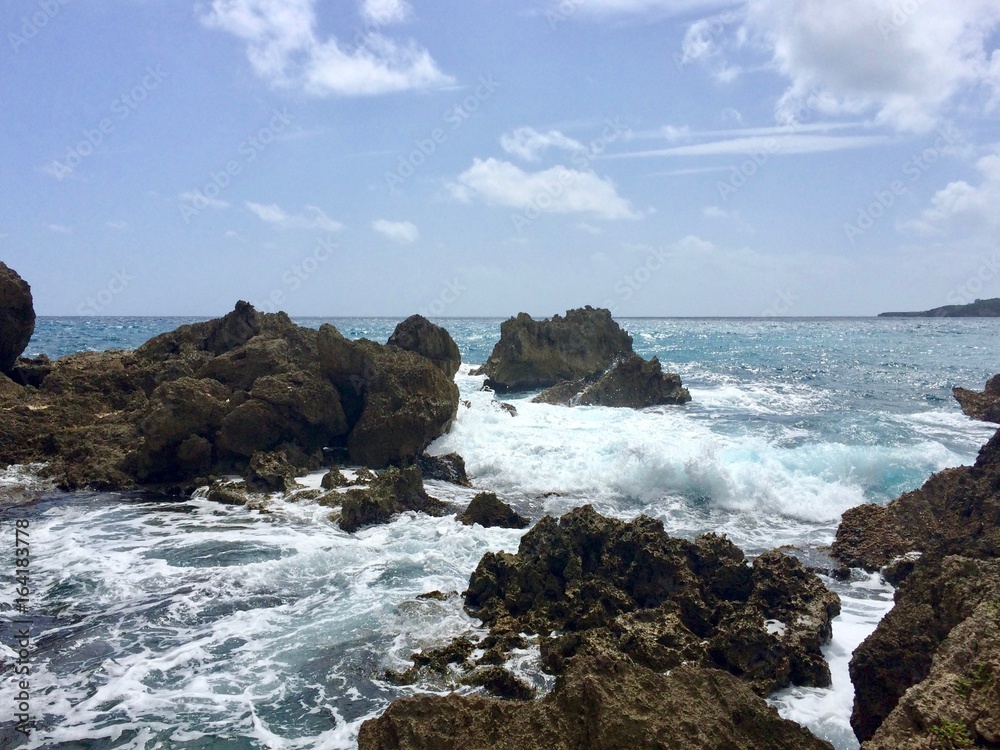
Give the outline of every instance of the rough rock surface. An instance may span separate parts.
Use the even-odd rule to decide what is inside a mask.
[[[466,525],[478,524],[484,527],[496,527],[520,529],[525,528],[529,525],[530,521],[513,510],[510,505],[498,498],[493,492],[483,492],[474,496],[466,510],[457,517],[460,522]]]
[[[763,695],[789,684],[828,686],[831,675],[819,649],[831,636],[831,621],[839,612],[839,598],[824,587],[818,577],[806,571],[796,559],[777,552],[766,553],[749,568],[741,551],[724,538],[708,534],[693,542],[668,537],[659,521],[642,516],[629,523],[601,516],[587,505],[556,519],[544,517],[522,538],[517,555],[487,552],[472,575],[466,595],[467,610],[490,627],[493,639],[522,632],[541,634],[542,657],[548,670],[560,673],[571,657],[583,654],[624,653],[639,663],[661,671],[689,662],[725,669],[749,682],[753,688]],[[780,628],[768,628],[767,621],[782,623]]]
[[[953,388],[953,395],[960,405],[964,413],[971,418],[992,423],[1000,423],[1000,375],[996,375],[987,382],[984,391],[979,392],[959,387]]]
[[[477,373],[487,375],[486,385],[498,392],[520,391],[547,387],[563,381],[594,377],[606,371],[616,360],[633,355],[631,337],[618,326],[607,309],[596,309],[588,307],[567,311],[565,317],[557,315],[550,319],[536,321],[523,312],[501,324],[501,336],[484,366]]]
[[[620,361],[593,382],[575,381],[558,384],[544,391],[534,398],[533,402],[563,405],[593,405],[628,408],[642,408],[659,405],[674,405],[688,403],[691,399],[689,391],[682,386],[680,377],[674,373],[664,373],[657,357],[647,361],[636,354]]]
[[[459,369],[461,362],[461,355],[458,346],[446,330],[419,315],[414,315],[399,323],[388,340],[387,345],[414,352],[430,360],[437,365],[448,378],[453,378]]]
[[[27,346],[34,331],[35,315],[30,287],[17,273],[0,261],[0,373],[11,374],[15,362]]]
[[[589,747],[604,750],[658,750],[662,748],[684,748],[688,750],[718,750],[725,748],[745,750],[815,750],[832,747],[796,724],[780,718],[775,709],[726,672],[684,664],[665,676],[621,658],[588,657],[575,660],[547,697],[534,702],[514,702],[476,696],[422,696],[395,701],[381,717],[363,723],[359,737],[359,750],[581,750]]]
[[[156,337],[133,352],[82,353],[39,364],[21,360],[22,386],[0,375],[0,464],[46,462],[48,472],[62,488],[128,489],[139,485],[186,492],[222,474],[246,472],[255,453],[281,451],[296,468],[308,469],[318,467],[323,447],[348,449],[355,461],[376,467],[412,463],[427,444],[446,429],[458,408],[458,389],[433,362],[416,353],[371,342],[348,342],[330,325],[319,332],[294,325],[285,313],[263,314],[242,301],[225,317],[185,326]]]
[[[395,514],[409,510],[439,516],[444,515],[446,508],[445,504],[427,494],[423,486],[421,474],[416,465],[403,468],[389,467],[380,474],[364,489],[352,489],[344,493],[339,526],[350,534],[365,526],[389,522]]]
[[[456,452],[443,455],[433,455],[421,454],[417,459],[417,464],[425,479],[445,481],[462,486],[471,486],[467,473],[464,459]]]

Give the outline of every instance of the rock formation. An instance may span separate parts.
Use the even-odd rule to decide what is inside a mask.
[[[3,377],[0,402],[6,418],[0,423],[0,464],[47,462],[47,471],[64,488],[122,489],[145,485],[187,491],[221,473],[246,473],[255,454],[278,451],[300,472],[320,466],[322,448],[345,448],[354,462],[375,467],[412,464],[432,440],[445,431],[458,410],[458,389],[439,366],[417,353],[368,341],[348,342],[330,325],[316,331],[294,325],[285,313],[261,314],[242,301],[224,318],[184,326],[150,340],[133,352],[80,353],[35,368],[37,387],[21,386]],[[414,333],[408,340],[419,349],[422,339]],[[442,331],[430,331],[439,345]]]
[[[1000,423],[1000,375],[996,375],[987,382],[984,391],[979,392],[957,387],[953,389],[953,395],[960,405],[964,413],[971,418],[992,423]]]
[[[442,517],[446,511],[445,504],[427,494],[423,486],[421,474],[416,466],[401,468],[388,467],[372,481],[366,489],[349,489],[343,496],[339,525],[343,530],[352,533],[365,526],[386,523],[396,514],[409,510],[418,511]]]
[[[658,358],[647,361],[637,355],[633,355],[618,362],[593,382],[584,380],[563,382],[547,389],[534,398],[532,402],[562,405],[588,405],[629,408],[643,408],[652,406],[684,404],[692,400],[689,391],[682,387],[680,377],[673,373],[663,373]]]
[[[0,373],[10,375],[16,361],[28,345],[34,330],[35,316],[30,286],[14,271],[0,261]]]
[[[387,346],[414,352],[430,360],[437,365],[448,378],[453,378],[459,369],[461,362],[461,355],[457,345],[445,329],[432,323],[419,315],[413,315],[397,325],[393,333],[388,340]]]
[[[509,319],[501,325],[501,335],[486,363],[477,373],[487,375],[486,385],[498,392],[520,391],[547,387],[563,381],[595,377],[604,372],[617,360],[633,354],[631,337],[613,321],[609,310],[588,307],[568,311],[564,317],[557,315],[550,319],[535,322],[526,312]]]
[[[483,492],[474,496],[466,510],[457,517],[460,522],[467,525],[479,524],[484,527],[496,527],[520,529],[525,528],[529,525],[530,521],[513,510],[510,505],[500,500],[493,492]]]
[[[816,750],[832,748],[797,724],[780,718],[777,712],[739,680],[720,670],[681,665],[665,676],[618,656],[590,656],[577,659],[557,681],[553,691],[541,700],[529,702],[499,700],[477,696],[422,696],[398,700],[380,717],[363,723],[359,737],[359,750],[578,750],[589,747],[604,750],[658,750],[662,748],[684,748],[688,750],[717,750],[728,747],[743,750]]]

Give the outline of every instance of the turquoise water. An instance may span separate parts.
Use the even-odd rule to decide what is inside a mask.
[[[462,591],[479,558],[489,549],[515,551],[522,532],[464,527],[453,519],[406,514],[390,524],[345,535],[315,503],[275,500],[272,514],[210,504],[200,495],[168,503],[150,497],[52,492],[23,470],[10,469],[0,481],[36,486],[42,501],[6,511],[0,533],[9,538],[16,518],[29,523],[31,536],[32,709],[39,728],[27,743],[5,717],[17,691],[8,674],[0,683],[0,745],[54,748],[355,748],[358,726],[402,694],[450,688],[444,680],[401,689],[380,679],[385,668],[400,668],[410,651],[478,631],[455,596],[442,603],[414,598],[425,590]],[[831,542],[842,511],[861,502],[887,502],[942,468],[970,462],[993,429],[964,417],[950,395],[954,385],[978,388],[999,369],[1000,321],[899,319],[745,320],[623,319],[638,352],[680,373],[694,398],[690,405],[635,411],[595,407],[565,408],[531,404],[525,396],[509,398],[519,413],[511,418],[469,370],[484,361],[499,336],[499,319],[440,319],[461,347],[465,364],[456,379],[465,401],[454,426],[430,450],[463,454],[476,487],[496,491],[534,519],[588,502],[607,514],[629,519],[642,512],[661,519],[670,533],[689,537],[712,529],[725,533],[751,554],[786,543],[812,552]],[[848,725],[852,693],[846,670],[850,652],[891,605],[891,591],[876,578],[860,577],[850,584],[827,581],[845,600],[827,653],[835,676],[832,690],[789,690],[773,698],[783,715],[802,722],[841,748],[857,748]],[[189,319],[40,318],[27,353],[54,356],[85,349],[130,348]],[[332,322],[347,335],[385,341],[397,319],[302,319],[303,326]],[[548,685],[530,648],[510,666],[541,687]],[[461,507],[474,491],[429,482],[430,493]],[[12,620],[14,577],[0,571],[0,612]],[[15,654],[5,635],[0,646],[8,662]]]

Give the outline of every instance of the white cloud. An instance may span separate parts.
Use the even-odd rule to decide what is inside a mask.
[[[537,161],[541,153],[549,148],[558,148],[570,151],[585,151],[584,145],[556,130],[551,130],[546,133],[542,133],[530,127],[521,127],[501,137],[501,147],[508,153],[519,157],[527,161]]]
[[[358,47],[351,49],[341,45],[335,38],[321,39],[318,34],[314,0],[213,0],[210,11],[202,20],[207,26],[224,30],[246,41],[248,58],[257,74],[274,86],[301,89],[314,96],[336,95],[353,96],[375,95],[452,84],[453,79],[441,72],[428,52],[413,42],[398,43],[376,32],[360,35]],[[388,12],[391,20],[402,20],[400,15],[408,6],[405,2],[366,2],[362,7],[362,14]]]
[[[48,225],[48,229],[53,232],[67,235],[72,234],[72,228],[63,225],[53,224]]]
[[[926,132],[938,124],[951,104],[961,96],[986,98],[992,90],[990,63],[985,47],[1000,22],[1000,5],[994,0],[925,0],[908,4],[877,0],[747,0],[747,20],[737,46],[749,38],[769,51],[772,65],[792,82],[776,106],[779,121],[793,121],[803,106],[830,115],[874,113],[876,121],[902,131]]]
[[[931,200],[931,206],[924,211],[920,220],[911,223],[910,227],[926,234],[933,234],[944,228],[963,230],[974,233],[985,230],[993,235],[1000,229],[1000,145],[994,147],[994,151],[978,160],[976,167],[982,178],[976,186],[966,181],[955,181],[937,191]]]
[[[603,230],[600,228],[585,222],[579,222],[574,226],[579,229],[592,235],[599,235],[603,234]]]
[[[703,208],[702,213],[703,217],[710,219],[717,219],[721,220],[730,218],[731,214],[718,206],[713,205]]]
[[[461,200],[469,201],[476,197],[488,204],[543,213],[588,213],[603,219],[632,219],[641,217],[618,193],[612,182],[602,179],[592,172],[572,170],[562,166],[556,166],[540,172],[527,172],[512,163],[491,158],[484,160],[476,158],[471,167],[457,177],[458,182],[451,186],[453,194]]]
[[[372,228],[376,231],[392,241],[402,244],[409,244],[415,242],[419,237],[419,231],[416,225],[407,221],[391,221],[380,219],[372,222]]]
[[[106,226],[112,229],[120,231],[126,229],[129,225],[123,221],[107,221]]]
[[[734,0],[573,0],[569,3],[564,0],[550,0],[550,12],[569,16],[577,12],[594,15],[639,14],[653,12],[667,13],[673,15],[714,9],[739,4]]]
[[[229,208],[231,204],[228,202],[217,198],[213,198],[205,195],[199,191],[186,191],[178,195],[179,200],[189,204],[194,208],[200,211],[205,208],[224,209]]]
[[[772,135],[754,135],[672,147],[610,155],[605,158],[626,158],[641,157],[733,155],[764,154],[770,155],[815,153],[876,147],[889,143],[893,140],[888,136],[839,136],[790,133],[782,135],[776,133]]]
[[[409,3],[404,0],[363,0],[361,10],[362,17],[368,22],[375,25],[386,25],[406,21],[412,16],[413,10]]]
[[[304,212],[298,215],[290,214],[276,204],[260,204],[247,201],[246,205],[259,219],[280,228],[318,229],[329,232],[337,232],[345,228],[343,224],[330,218],[319,208],[315,206],[306,206]]]

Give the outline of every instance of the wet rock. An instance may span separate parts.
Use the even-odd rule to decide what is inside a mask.
[[[924,681],[930,674],[940,648],[955,628],[970,617],[982,605],[1000,601],[1000,561],[954,556],[938,559],[925,555],[915,564],[913,571],[902,583],[895,595],[895,605],[880,623],[878,627],[855,651],[850,664],[850,672],[856,695],[851,724],[860,740],[865,741],[871,738],[908,690]],[[955,691],[941,695],[942,702],[952,702],[954,711],[964,710],[965,698]]]
[[[832,747],[795,723],[779,718],[778,712],[738,680],[724,672],[685,664],[665,676],[621,658],[591,657],[575,660],[549,695],[539,701],[519,702],[474,696],[422,696],[397,700],[381,717],[363,723],[359,737],[359,750],[498,750],[576,750],[583,747],[607,750],[647,750],[672,747],[699,750],[738,748],[742,750],[815,750]]]
[[[458,346],[446,330],[419,315],[413,315],[398,324],[387,342],[387,346],[414,352],[428,359],[441,369],[447,378],[454,378],[461,364],[461,356]]]
[[[258,451],[254,454],[249,463],[245,477],[247,487],[256,492],[279,492],[286,494],[293,492],[298,486],[294,477],[301,472],[301,468],[293,464],[284,453],[279,451],[269,452]]]
[[[34,331],[35,317],[30,286],[13,270],[0,261],[0,373],[11,374],[14,364],[27,346]]]
[[[528,683],[512,674],[505,668],[498,666],[490,666],[477,669],[462,679],[463,684],[483,688],[489,694],[500,699],[515,701],[529,701],[535,699],[535,689]]]
[[[321,480],[321,487],[326,490],[347,486],[349,482],[339,469],[333,468],[324,475]]]
[[[512,417],[516,417],[518,414],[516,407],[514,405],[507,402],[498,402],[498,405],[501,410],[505,412]]]
[[[509,504],[500,500],[493,492],[483,492],[474,496],[466,510],[457,517],[460,522],[466,525],[478,524],[484,527],[497,527],[519,529],[525,528],[529,525],[530,521],[513,510]]]
[[[419,677],[422,670],[426,670],[441,675],[448,674],[450,665],[462,665],[469,666],[468,660],[476,646],[471,640],[463,636],[454,639],[443,647],[428,649],[412,654],[413,665],[406,670],[401,672],[390,670],[386,673],[386,678],[397,684],[404,685],[413,684]]]
[[[424,478],[449,482],[461,486],[471,486],[466,471],[465,461],[458,453],[452,453],[441,455],[433,455],[421,454],[417,459],[417,464]]]
[[[662,671],[688,661],[723,668],[746,680],[763,695],[789,684],[827,686],[831,680],[820,647],[831,638],[831,620],[839,613],[839,599],[794,558],[775,551],[761,556],[749,568],[741,551],[721,536],[706,535],[693,542],[668,537],[659,521],[642,516],[629,523],[603,517],[586,505],[556,519],[544,517],[522,538],[517,555],[487,552],[471,576],[466,596],[466,609],[491,628],[491,633],[521,632],[542,634],[542,647],[548,667],[558,672],[573,656],[623,653],[644,665]],[[783,623],[779,630],[768,629],[768,620]],[[548,635],[554,630],[562,633],[551,643]]]
[[[350,489],[344,495],[339,525],[343,530],[352,533],[365,526],[386,523],[396,514],[406,511],[417,511],[436,516],[444,515],[446,508],[444,503],[428,495],[424,489],[419,469],[415,465],[401,469],[391,466],[376,477],[366,489]]]
[[[960,405],[964,413],[971,418],[992,423],[1000,423],[1000,375],[996,375],[986,383],[984,391],[980,392],[958,387],[953,388],[953,395]]]
[[[676,373],[663,373],[658,357],[647,361],[636,354],[619,361],[606,372],[594,380],[579,380],[562,383],[547,389],[534,398],[532,402],[559,405],[594,405],[624,408],[642,408],[659,405],[675,405],[687,403],[691,400],[690,392],[682,386],[680,378]]]
[[[486,363],[477,373],[486,375],[486,385],[498,392],[521,391],[547,387],[563,381],[594,377],[606,371],[616,360],[633,355],[631,337],[618,326],[607,309],[596,309],[588,307],[567,311],[565,317],[557,315],[550,319],[538,321],[523,313],[501,324],[501,335]]]
[[[249,491],[244,481],[238,481],[218,480],[211,485],[207,495],[207,499],[214,502],[231,505],[246,505],[250,498]]]
[[[368,467],[362,467],[356,471],[354,480],[353,480],[352,484],[358,484],[367,485],[372,483],[377,478],[375,473],[371,471]]]

